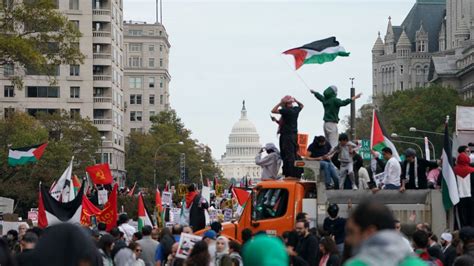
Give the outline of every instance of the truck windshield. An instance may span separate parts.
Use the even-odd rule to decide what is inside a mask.
[[[258,194],[253,198],[252,219],[255,220],[260,220],[276,218],[285,215],[287,209],[288,199],[288,191],[285,189],[262,189],[257,192]]]

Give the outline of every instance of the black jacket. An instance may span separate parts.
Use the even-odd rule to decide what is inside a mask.
[[[340,266],[341,264],[341,259],[339,255],[337,254],[331,254],[329,257],[328,262],[327,260],[326,266]],[[317,264],[318,266],[321,260],[322,256],[322,254],[318,260],[318,264]]]
[[[319,250],[319,242],[317,238],[311,234],[309,234],[305,237],[301,237],[297,246],[296,251],[298,255],[299,256],[305,260],[309,265],[317,265],[318,259],[317,261]]]
[[[409,180],[406,180],[406,171],[408,162],[406,159],[402,164],[402,170],[401,179],[406,183],[405,186],[406,189],[428,189],[427,180],[427,174],[426,176],[427,171],[438,167],[437,163],[425,160],[421,158],[417,158],[417,162],[418,184],[418,188],[415,183],[414,166],[414,162],[410,163],[410,170],[408,174]]]
[[[438,259],[444,264],[445,262],[444,255],[442,250],[440,246],[439,245],[436,245],[429,247],[428,250],[427,250],[430,256]]]
[[[204,228],[205,228],[206,224],[205,217],[205,211],[208,207],[208,203],[206,202],[201,202],[202,199],[201,195],[197,194],[193,200],[192,207],[191,205],[189,216],[190,224],[189,224],[193,229],[195,232]]]
[[[446,250],[445,249],[443,253],[444,255],[445,261],[444,265],[447,266],[451,266],[454,264],[454,260],[455,260],[457,256],[456,249],[454,246],[450,245]]]

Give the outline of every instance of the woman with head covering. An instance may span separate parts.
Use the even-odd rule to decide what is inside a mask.
[[[216,243],[216,257],[215,266],[231,266],[232,262],[229,253],[229,241],[226,237],[222,236],[221,236],[217,238]]]
[[[278,179],[278,173],[282,163],[279,150],[273,143],[267,143],[258,153],[255,158],[255,163],[262,168],[262,172],[261,177],[263,181],[268,180],[274,180]],[[266,152],[266,156],[262,156],[264,152]]]
[[[192,250],[189,256],[186,260],[184,264],[184,265],[189,266],[209,266],[211,260],[209,252],[207,243],[204,241],[199,241],[194,245]]]

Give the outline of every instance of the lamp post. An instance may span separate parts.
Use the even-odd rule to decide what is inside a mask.
[[[423,154],[423,151],[420,145],[416,144],[416,143],[404,141],[398,140],[391,140],[394,142],[400,143],[407,144],[415,146],[420,150],[420,154],[424,155]]]
[[[353,99],[351,102],[350,121],[350,139],[353,140],[355,139],[355,123],[356,109],[355,102]],[[351,82],[351,86],[350,95],[351,99],[355,96],[354,79],[356,78],[349,78]]]
[[[183,145],[185,144],[181,141],[177,143],[166,143],[161,145],[155,150],[154,157],[154,185],[156,188],[156,157],[158,153],[159,150],[164,147],[174,145]]]
[[[408,136],[399,135],[396,133],[392,133],[391,136],[393,138],[404,138],[409,139],[420,140],[424,141],[425,139],[420,137],[416,137]],[[433,143],[429,140],[428,141],[433,151],[433,155],[434,159],[436,159],[435,150]],[[427,158],[428,160],[430,159],[428,158]]]
[[[100,162],[103,163],[104,163],[103,156],[103,143],[106,139],[106,138],[103,134],[100,139],[101,139],[101,157]]]

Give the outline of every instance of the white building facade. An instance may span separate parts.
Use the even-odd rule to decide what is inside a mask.
[[[245,101],[242,108],[240,120],[235,123],[229,136],[229,142],[226,148],[226,152],[222,157],[218,164],[222,171],[225,178],[239,180],[244,177],[252,179],[260,179],[261,175],[261,168],[255,164],[255,157],[262,147],[257,130],[253,123],[247,119],[247,111],[245,107]]]

